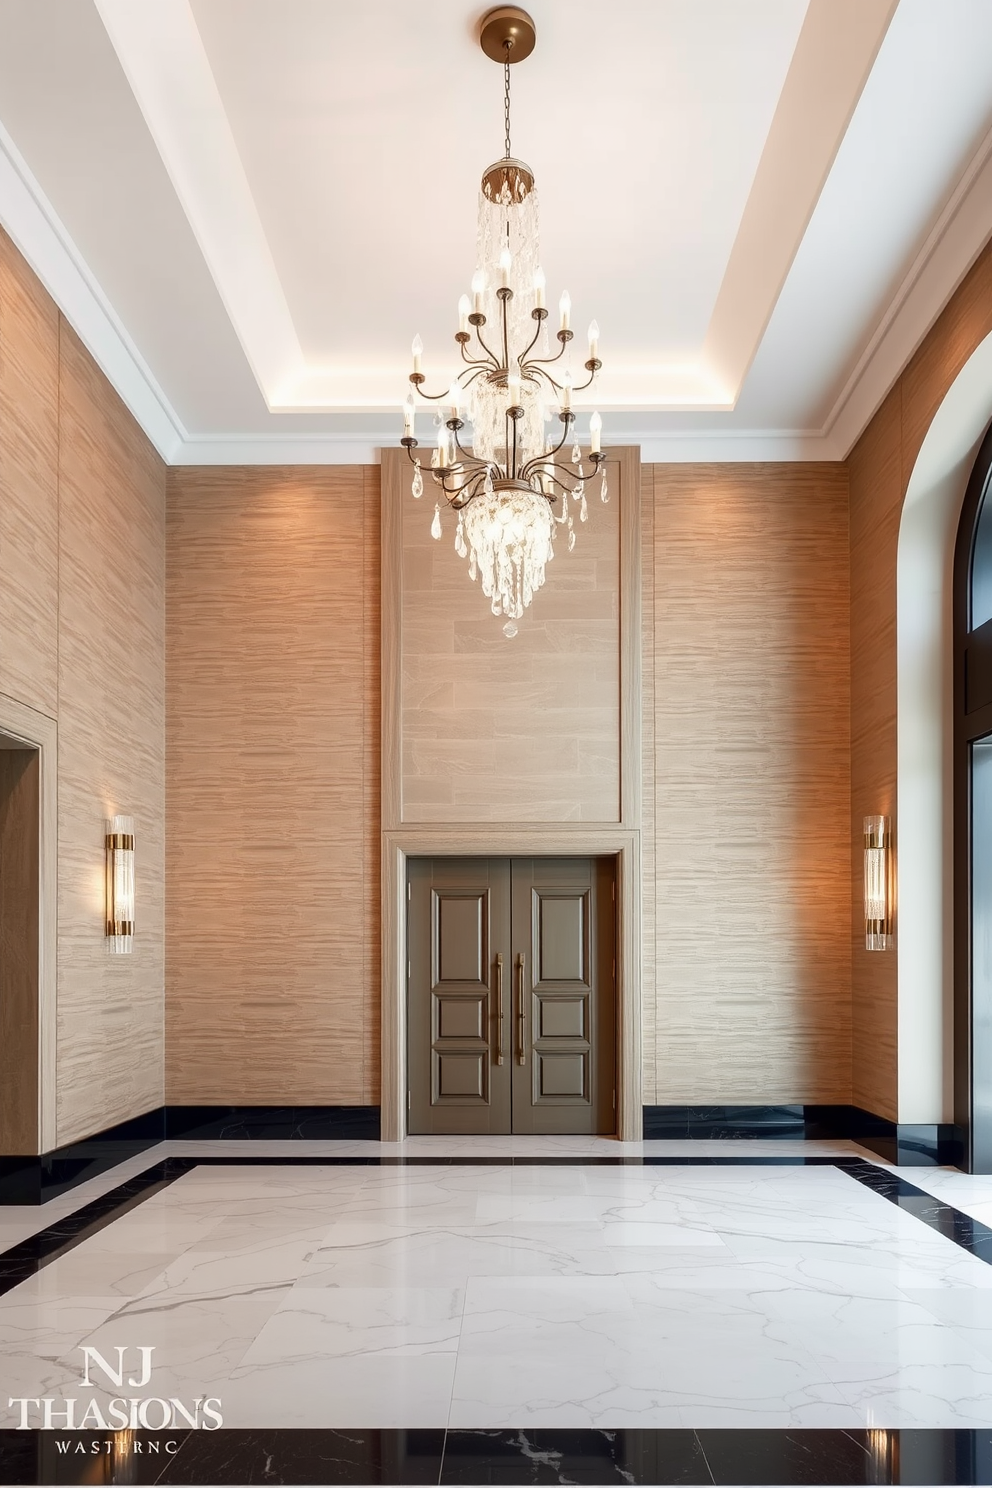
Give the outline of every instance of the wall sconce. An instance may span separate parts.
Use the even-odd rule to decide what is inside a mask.
[[[106,934],[109,951],[116,954],[131,953],[133,945],[135,896],[134,817],[117,815],[108,820],[106,839]]]
[[[890,820],[882,815],[864,816],[864,894],[865,948],[870,951],[887,949],[892,940],[892,885]]]

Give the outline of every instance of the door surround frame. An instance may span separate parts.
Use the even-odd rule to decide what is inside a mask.
[[[403,820],[402,763],[403,573],[402,504],[409,489],[410,464],[404,449],[381,450],[381,1116],[382,1141],[401,1141],[406,1137],[408,1100],[406,1033],[406,857],[613,857],[616,861],[617,907],[616,1042],[617,1078],[617,1137],[623,1141],[641,1140],[643,1132],[641,1047],[642,983],[642,693],[641,468],[639,446],[607,447],[611,485],[619,495],[618,635],[620,675],[617,723],[620,747],[619,818],[616,822],[583,821],[482,823],[408,823]]]
[[[58,726],[55,720],[0,692],[0,732],[40,754],[39,825],[38,1048],[38,1153],[45,1153],[56,1148],[57,967],[58,748],[57,743]]]
[[[622,1141],[640,1140],[643,1131],[641,1057],[641,833],[609,826],[537,825],[502,830],[487,824],[440,828],[431,824],[421,827],[408,827],[383,833],[382,876],[382,1049],[381,1128],[383,1141],[401,1142],[406,1137],[408,1104],[406,962],[407,895],[407,857],[612,857],[616,860],[617,925],[616,1017],[617,1021],[617,1138]]]

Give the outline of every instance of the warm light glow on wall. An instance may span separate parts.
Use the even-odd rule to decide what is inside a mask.
[[[108,820],[106,840],[106,932],[109,951],[113,953],[130,953],[133,947],[135,891],[134,819],[130,816],[116,815]]]
[[[865,946],[867,950],[884,950],[890,945],[892,938],[892,874],[889,818],[880,815],[864,816],[864,896]]]

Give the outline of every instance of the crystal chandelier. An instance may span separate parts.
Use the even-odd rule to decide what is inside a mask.
[[[504,67],[505,154],[483,174],[479,199],[477,258],[471,300],[464,294],[459,301],[459,328],[455,336],[463,365],[446,393],[425,393],[421,337],[414,338],[411,389],[404,405],[404,446],[413,465],[412,495],[422,497],[424,483],[415,430],[418,397],[447,407],[435,417],[439,433],[430,460],[431,478],[440,489],[431,530],[437,540],[442,536],[440,497],[457,516],[454,546],[490,601],[493,615],[506,617],[503,632],[513,638],[517,621],[545,581],[546,566],[554,556],[555,529],[565,527],[569,551],[575,545],[575,519],[587,521],[586,483],[601,473],[600,499],[609,500],[598,412],[590,416],[587,470],[573,425],[572,395],[590,387],[600,367],[597,323],[590,324],[584,382],[573,384],[570,362],[571,304],[567,291],[560,297],[556,352],[550,353],[545,277],[539,261],[538,197],[532,170],[512,156],[510,133],[510,66],[531,54],[537,37],[531,17],[515,6],[503,6],[484,17],[479,40],[485,53]],[[548,431],[556,411],[560,430]]]

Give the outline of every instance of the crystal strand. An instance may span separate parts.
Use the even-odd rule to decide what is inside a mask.
[[[436,503],[434,516],[431,528],[431,534],[434,539],[440,539],[442,535],[442,531],[439,506],[439,503]]]
[[[583,490],[581,501],[579,514],[581,522],[585,523],[588,519],[588,511],[586,495]]]
[[[424,488],[420,461],[418,457],[414,463],[415,465],[411,488],[413,499],[419,499],[423,494]]]
[[[581,460],[581,449],[576,438],[571,455],[571,460],[573,464],[579,464]]]
[[[601,497],[601,501],[605,504],[609,502],[609,493],[605,468],[604,469],[600,493]]]
[[[576,539],[576,535],[574,530],[570,525],[568,537],[568,549],[570,552],[574,550]]]
[[[432,448],[431,463],[431,468],[434,469],[438,468],[439,454],[437,447]]]
[[[464,522],[463,513],[459,512],[455,538],[455,550],[459,557],[465,558],[468,552],[464,537]]]

